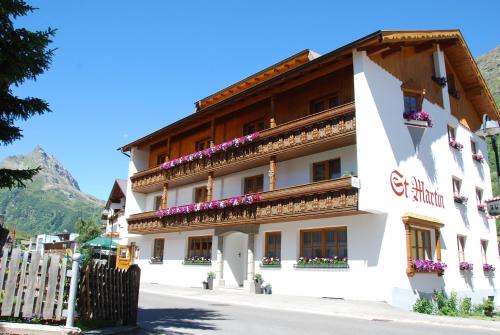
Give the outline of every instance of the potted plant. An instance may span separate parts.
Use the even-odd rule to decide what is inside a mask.
[[[464,196],[462,196],[458,194],[454,194],[454,201],[457,203],[465,205],[467,204],[468,198]]]
[[[207,273],[207,278],[208,288],[209,290],[213,290],[213,284],[215,276],[215,273],[211,271]]]
[[[257,273],[256,273],[254,277],[255,291],[256,294],[262,294],[262,290],[263,278],[261,274]]]
[[[486,209],[487,209],[485,204],[477,204],[478,211],[484,213],[486,213]]]
[[[464,261],[459,263],[459,267],[460,271],[472,271],[473,269],[473,265],[474,264],[470,263]]]
[[[486,263],[484,264],[483,265],[483,271],[486,272],[493,273],[495,271],[495,267],[491,264]]]
[[[163,262],[163,261],[162,257],[154,257],[154,256],[150,258],[150,264],[162,264]]]
[[[460,91],[459,91],[456,89],[449,88],[448,93],[449,91],[449,95],[457,99],[460,99],[461,96]]]
[[[281,261],[279,258],[275,257],[263,257],[261,263],[261,267],[281,267]]]
[[[447,78],[445,77],[440,77],[432,76],[432,80],[438,84],[439,86],[444,87],[446,86],[447,82]]]
[[[416,259],[412,261],[411,266],[414,271],[418,273],[437,273],[439,277],[440,275],[441,277],[444,273],[445,269],[447,268],[447,264],[443,262],[435,262],[431,260],[424,260]]]
[[[478,153],[474,153],[473,155],[472,153],[472,158],[476,161],[480,163],[482,163],[484,161],[484,157],[483,155]]]
[[[460,151],[461,150],[462,150],[464,146],[461,143],[454,139],[453,139],[449,141],[449,145],[454,148]]]

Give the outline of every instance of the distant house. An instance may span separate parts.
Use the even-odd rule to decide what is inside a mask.
[[[41,234],[37,235],[34,241],[30,246],[30,250],[34,250],[41,253],[55,253],[64,254],[65,250],[69,249],[73,250],[75,245],[78,234],[74,233],[69,233],[65,232],[61,233],[52,235],[46,234]]]
[[[116,179],[114,183],[107,201],[105,209],[100,219],[105,220],[104,229],[104,236],[108,237],[117,238],[117,242],[121,244],[127,244],[127,239],[119,237],[126,236],[127,230],[127,222],[124,215],[126,200],[127,181],[122,179]]]

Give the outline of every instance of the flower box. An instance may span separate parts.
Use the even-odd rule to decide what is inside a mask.
[[[484,156],[480,154],[476,153],[477,154],[472,154],[472,158],[476,161],[480,163],[483,163],[484,161]]]
[[[449,143],[450,147],[454,148],[460,151],[461,150],[462,150],[464,146],[459,142],[455,140],[450,140]]]
[[[315,257],[317,258],[300,257],[297,262],[294,266],[296,268],[349,268],[347,260],[345,257],[341,259],[336,256],[332,258],[323,258]]]
[[[407,126],[418,127],[423,128],[432,127],[432,120],[429,115],[428,113],[422,112],[403,112],[403,117]]]
[[[243,205],[249,205],[259,201],[260,199],[260,193],[255,193],[257,194],[252,194],[233,197],[229,199],[217,200],[193,204],[183,206],[179,206],[163,209],[158,210],[156,213],[157,217],[161,219],[161,218],[172,215],[181,214],[186,214],[214,209],[222,209],[227,207]]]
[[[472,271],[473,269],[473,264],[471,263],[465,262],[461,262],[460,261],[459,266],[460,271]]]
[[[163,259],[156,257],[152,257],[149,262],[151,264],[163,264]]]
[[[468,198],[464,196],[458,195],[454,195],[454,201],[457,203],[465,205],[467,204]]]
[[[494,272],[496,268],[491,264],[489,264],[485,263],[484,265],[483,263],[483,270],[484,272],[488,272],[490,273]]]
[[[195,257],[186,258],[183,262],[183,265],[211,265],[211,259],[202,257],[195,256]]]
[[[281,261],[279,258],[275,257],[263,257],[261,261],[261,267],[281,267]]]
[[[411,261],[411,269],[416,273],[435,273],[441,277],[444,273],[445,269],[447,268],[447,264],[443,262],[435,262],[431,260],[424,260],[416,259]]]

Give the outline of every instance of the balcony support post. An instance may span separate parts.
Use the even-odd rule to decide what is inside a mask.
[[[255,238],[255,234],[253,233],[248,233],[247,261],[247,274],[246,279],[244,282],[244,286],[247,290],[251,290],[249,291],[255,290],[254,286],[255,268],[254,252]]]
[[[171,148],[171,140],[170,135],[167,140],[167,153],[165,158],[165,162],[169,161],[170,154]]]
[[[213,197],[213,172],[209,172],[208,174],[207,187],[207,201],[212,201]]]
[[[269,191],[274,191],[276,188],[276,156],[271,156],[270,160],[269,173]]]
[[[162,209],[166,209],[167,207],[168,189],[168,183],[164,183],[163,186],[162,199],[162,203],[161,207]]]
[[[274,128],[278,125],[276,125],[275,112],[275,101],[276,99],[274,94],[272,97],[271,95],[270,106],[270,128]]]

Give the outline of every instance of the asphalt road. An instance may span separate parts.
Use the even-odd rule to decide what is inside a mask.
[[[368,320],[327,316],[286,311],[282,311],[215,303],[192,299],[164,296],[141,292],[139,304],[139,325],[147,331],[135,333],[138,334],[163,334],[174,335],[197,334],[228,334],[232,335],[245,334],[264,334],[268,335],[281,334],[292,335],[299,334],[332,335],[363,334],[378,335],[429,335],[433,334],[448,335],[476,334],[481,335],[497,334],[499,332],[474,329],[379,320]]]

